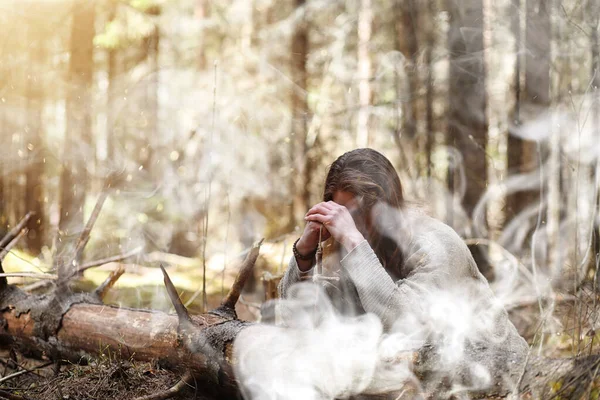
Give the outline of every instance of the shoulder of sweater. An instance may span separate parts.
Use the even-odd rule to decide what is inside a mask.
[[[440,220],[430,216],[423,211],[418,209],[406,209],[405,213],[411,234],[413,240],[425,239],[426,240],[435,242],[440,241],[450,245],[458,245],[465,246],[464,241],[454,229]]]

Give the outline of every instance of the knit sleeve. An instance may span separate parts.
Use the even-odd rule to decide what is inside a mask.
[[[278,290],[280,298],[286,298],[289,288],[294,284],[301,281],[312,277],[314,269],[314,265],[308,271],[304,272],[300,271],[295,257],[291,256],[288,267],[285,273],[278,286]]]
[[[416,315],[423,312],[423,300],[430,297],[432,293],[441,288],[452,279],[456,280],[457,276],[451,277],[448,263],[439,264],[432,259],[424,246],[419,246],[409,252],[406,262],[409,272],[405,279],[394,282],[382,265],[366,239],[344,257],[341,262],[343,268],[347,271],[357,290],[362,304],[365,311],[373,313],[380,318],[385,328],[389,329],[399,317],[409,312]],[[462,271],[455,271],[457,275],[462,275]]]

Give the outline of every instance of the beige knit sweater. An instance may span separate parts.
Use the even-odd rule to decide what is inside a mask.
[[[384,205],[379,205],[380,229],[399,243],[405,257],[404,278],[394,282],[382,265],[367,241],[362,242],[341,259],[342,279],[348,280],[355,288],[363,310],[379,317],[388,335],[416,343],[420,358],[416,371],[425,381],[431,391],[460,386],[470,389],[503,392],[514,390],[524,367],[528,346],[509,319],[507,313],[495,297],[487,281],[479,271],[465,243],[451,227],[416,210],[395,211]],[[301,273],[293,256],[279,286],[280,296],[285,297],[291,286],[314,272]]]

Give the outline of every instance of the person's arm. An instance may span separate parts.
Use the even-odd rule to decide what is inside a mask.
[[[355,286],[364,309],[378,316],[386,329],[390,328],[398,318],[409,312],[413,315],[417,315],[422,312],[425,299],[431,298],[431,294],[449,284],[451,280],[460,279],[458,275],[463,275],[463,271],[456,269],[454,277],[450,276],[451,266],[446,255],[442,257],[437,256],[438,251],[430,249],[426,246],[415,244],[405,247],[406,254],[405,269],[409,271],[406,278],[394,282],[381,264],[373,250],[365,240],[348,253],[341,261],[342,266],[348,273]],[[460,258],[462,254],[456,254]]]
[[[304,271],[301,270],[297,261],[293,255],[289,262],[288,267],[278,286],[278,290],[280,298],[286,298],[288,290],[292,285],[305,279],[309,279],[313,274],[314,268],[314,262],[310,262],[309,268]]]
[[[313,222],[308,221],[301,237],[296,241],[294,245],[298,254],[305,259],[292,256],[288,268],[278,286],[278,291],[281,298],[286,297],[289,287],[302,280],[312,277],[315,260],[314,255],[318,247],[319,239],[323,241],[329,238],[330,234],[325,230],[321,231],[321,223]]]
[[[409,298],[411,294],[402,293],[406,291],[400,289],[402,282],[399,286],[394,282],[385,270],[367,241],[364,240],[344,257],[341,261],[342,266],[348,273],[356,288],[363,307],[366,312],[370,312],[378,316],[387,329],[394,323],[394,317],[402,313],[404,308],[409,306],[411,302]]]

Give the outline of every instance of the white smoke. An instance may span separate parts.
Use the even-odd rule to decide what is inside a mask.
[[[292,286],[287,297],[267,304],[264,308],[271,312],[274,325],[265,323],[246,329],[235,341],[236,374],[245,397],[249,399],[335,399],[363,393],[409,392],[425,395],[434,391],[442,396],[489,388],[494,382],[505,381],[509,387],[515,383],[506,366],[498,365],[496,349],[513,350],[510,345],[517,332],[509,322],[501,301],[493,296],[490,288],[474,266],[466,262],[464,250],[454,248],[459,238],[449,237],[450,230],[419,211],[398,211],[380,203],[374,210],[380,231],[395,239],[408,257],[407,264],[415,263],[416,267],[399,286],[394,294],[404,306],[395,312],[385,331],[379,318],[373,313],[356,316],[341,316],[318,285],[304,282]],[[397,301],[384,298],[381,304],[372,305],[373,309],[387,310]],[[521,272],[512,269],[513,278]],[[523,350],[525,343],[519,342],[519,350]]]

